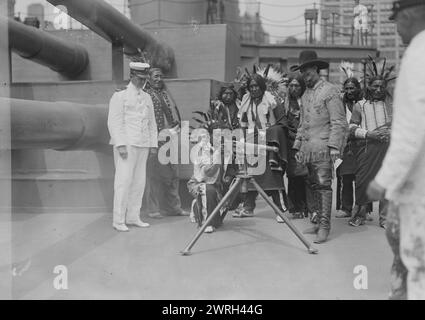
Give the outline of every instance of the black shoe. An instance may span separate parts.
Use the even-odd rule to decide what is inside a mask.
[[[359,227],[359,226],[364,224],[365,223],[365,219],[359,216],[357,216],[353,217],[353,218],[349,220],[349,225],[353,226],[354,227]]]
[[[189,216],[190,214],[190,212],[188,211],[182,210],[179,214],[179,216]]]
[[[238,212],[233,213],[232,216],[232,217],[237,218],[254,217],[254,212],[250,210],[243,209]]]
[[[159,212],[151,212],[153,213],[148,213],[148,215],[150,218],[157,219],[161,219],[165,217]]]
[[[338,210],[336,214],[335,215],[336,218],[347,218],[351,217],[351,213],[348,212],[344,210]]]
[[[302,219],[304,218],[304,214],[300,212],[294,212],[296,213],[291,213],[288,215],[289,219]]]
[[[162,212],[161,215],[165,217],[169,217],[174,216],[172,217],[179,216],[190,216],[190,212],[189,211],[181,210],[183,211],[173,212]]]

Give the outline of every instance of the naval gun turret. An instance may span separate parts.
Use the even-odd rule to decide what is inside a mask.
[[[174,53],[170,46],[157,40],[139,26],[130,20],[109,4],[101,0],[71,0],[47,0],[53,5],[66,7],[67,14],[85,25],[111,43],[115,46],[123,46],[125,55],[139,55],[139,50],[143,51],[152,64],[162,68],[165,73],[169,73],[173,67],[174,61]]]
[[[68,78],[73,78],[83,72],[86,68],[89,62],[87,50],[81,45],[74,43],[70,43],[60,38],[36,28],[28,26],[9,18],[7,23],[9,36],[9,46],[12,51],[18,54],[22,57],[46,66]],[[6,25],[5,20],[2,25]]]

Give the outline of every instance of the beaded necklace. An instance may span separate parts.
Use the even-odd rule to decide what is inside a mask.
[[[165,127],[165,123],[164,116],[170,126],[174,123],[174,119],[172,114],[171,105],[167,93],[163,90],[159,90],[149,89],[148,92],[152,99],[155,111],[155,115],[157,123],[158,129],[160,131]],[[160,109],[163,113],[161,115]]]

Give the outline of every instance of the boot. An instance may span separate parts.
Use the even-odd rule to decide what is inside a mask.
[[[311,227],[303,231],[304,234],[317,234],[319,229],[319,224],[316,224]]]
[[[331,230],[327,229],[319,228],[316,239],[313,242],[317,244],[323,243],[326,242],[330,231]]]
[[[312,191],[312,197],[314,201],[316,209],[317,209],[317,215],[319,218],[320,221],[320,213],[321,205],[320,207],[321,200],[319,195],[317,191],[313,190]],[[319,229],[319,223],[315,224],[313,224],[313,226],[303,231],[304,234],[317,234]]]
[[[331,225],[330,221],[332,205],[332,190],[327,190],[325,191],[321,191],[319,195],[320,199],[321,199],[320,204],[320,209],[319,228],[316,239],[315,238],[314,243],[322,243],[326,242],[329,234]]]

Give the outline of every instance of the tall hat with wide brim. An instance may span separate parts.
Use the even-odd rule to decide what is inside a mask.
[[[325,69],[329,68],[329,63],[323,60],[318,59],[317,53],[313,50],[305,50],[300,52],[299,59],[299,65],[292,68],[292,71],[296,71],[304,69],[309,67],[316,66],[320,69]]]
[[[399,1],[395,1],[393,2],[392,13],[389,18],[389,20],[395,20],[396,17],[399,12],[403,10],[408,8],[417,6],[421,5],[425,5],[425,0],[401,0]]]

